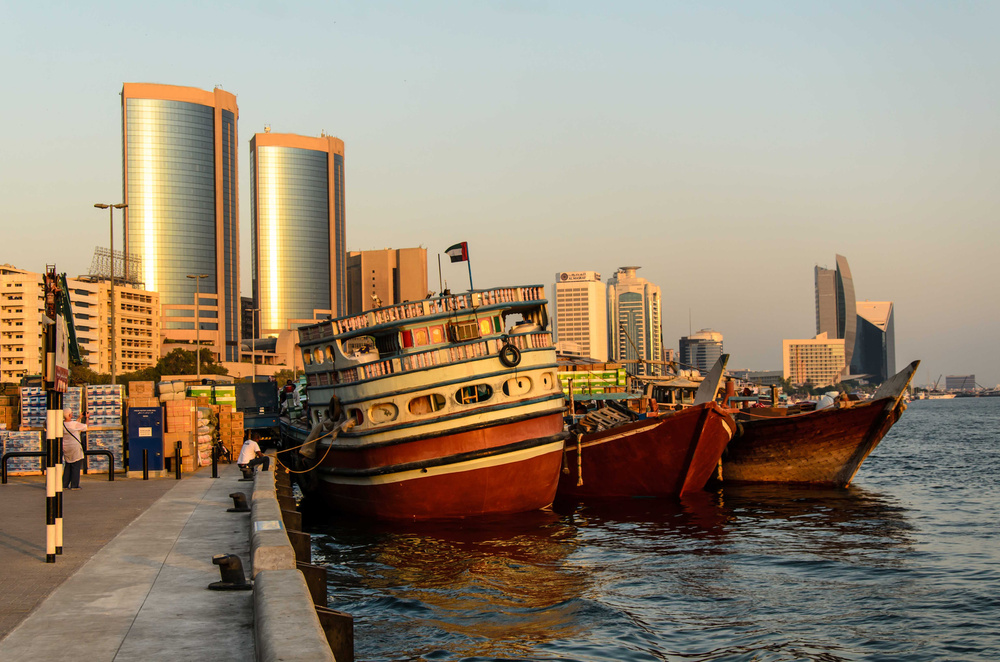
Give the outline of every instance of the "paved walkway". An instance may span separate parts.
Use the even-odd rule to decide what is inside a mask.
[[[64,494],[64,554],[53,564],[44,563],[44,485],[41,478],[16,479],[0,489],[0,624],[7,624],[0,634],[0,661],[59,659],[104,660],[154,662],[158,660],[252,660],[254,656],[252,624],[252,592],[209,592],[206,585],[220,579],[219,568],[211,563],[213,554],[238,553],[249,576],[249,514],[226,513],[232,491],[251,492],[250,483],[241,483],[236,465],[223,465],[216,480],[206,468],[177,482],[172,479],[103,481],[90,475],[80,490]]]

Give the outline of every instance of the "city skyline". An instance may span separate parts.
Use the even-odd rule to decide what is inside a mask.
[[[457,241],[468,241],[476,285],[545,284],[551,301],[551,273],[578,269],[610,273],[623,264],[643,264],[643,276],[663,287],[663,338],[676,339],[703,326],[723,331],[733,368],[776,369],[781,363],[781,338],[811,337],[815,322],[810,270],[845,254],[864,295],[894,301],[897,365],[921,358],[920,384],[944,374],[973,374],[986,387],[1000,382],[1000,359],[982,352],[1000,332],[1000,320],[986,288],[1000,271],[991,254],[1000,237],[994,221],[1000,202],[992,181],[1000,163],[997,77],[1000,59],[989,29],[1000,16],[995,4],[937,5],[737,6],[636,3],[627,7],[539,5],[248,6],[235,9],[208,4],[198,22],[190,22],[186,5],[56,7],[45,2],[2,9],[12,99],[0,181],[5,199],[1,261],[36,272],[51,262],[72,277],[87,272],[94,246],[107,246],[108,220],[92,204],[122,201],[121,85],[128,80],[226,90],[238,95],[240,136],[250,137],[270,124],[276,133],[335,134],[350,145],[347,250],[423,245],[430,257]],[[249,296],[249,141],[238,141],[241,294]],[[289,36],[262,43],[244,39],[263,23],[287,29]],[[444,276],[454,291],[466,288],[465,265],[444,264]]]

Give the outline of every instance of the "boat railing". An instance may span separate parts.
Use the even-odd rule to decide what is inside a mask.
[[[360,314],[347,317],[324,321],[320,323],[299,328],[300,342],[306,343],[384,324],[427,316],[474,309],[482,306],[544,300],[544,290],[543,286],[524,286],[520,287],[505,287],[429,299],[421,301],[403,303],[376,309]]]
[[[328,386],[336,384],[345,384],[470,360],[498,355],[505,343],[498,337],[451,345],[372,362],[337,371],[331,370],[308,373],[307,382],[309,386]],[[551,334],[547,332],[507,336],[507,342],[521,350],[542,349],[552,346]]]

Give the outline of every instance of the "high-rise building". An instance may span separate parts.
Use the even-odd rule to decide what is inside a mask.
[[[836,269],[832,270],[816,266],[815,270],[816,334],[826,333],[830,339],[844,339],[846,364],[850,367],[854,350],[857,323],[856,318],[855,291],[851,274],[846,258],[838,254],[836,258]]]
[[[593,271],[557,272],[555,278],[555,323],[554,328],[558,351],[562,353],[603,362],[608,362],[607,289],[599,273]]]
[[[347,314],[347,299],[344,164],[344,142],[332,136],[313,137],[265,132],[255,134],[250,142],[253,293],[258,309],[261,336],[272,336],[297,326],[307,320]]]
[[[616,274],[608,280],[608,336],[610,340],[611,361],[637,361],[626,365],[626,369],[631,375],[663,375],[662,363],[661,288],[636,275],[637,266],[620,267]]]
[[[711,329],[703,329],[688,337],[681,337],[679,343],[679,361],[685,369],[691,367],[698,369],[703,375],[708,373],[723,353],[723,335]]]
[[[852,375],[869,375],[868,379],[874,383],[881,383],[896,373],[894,339],[894,308],[892,302],[876,302],[865,301],[856,303],[857,319],[857,329],[850,371]]]
[[[427,257],[426,248],[415,248],[354,251],[347,253],[347,314],[353,315],[381,306],[386,306],[403,302],[423,300],[428,297],[427,268]]]
[[[0,266],[0,382],[19,382],[24,376],[41,374],[44,360],[43,341],[45,306],[43,275],[4,264]]]
[[[238,108],[235,95],[218,88],[211,91],[161,84],[125,83],[122,94],[124,196],[126,205],[126,250],[141,258],[143,288],[159,293],[163,313],[162,352],[168,353],[177,343],[199,342],[225,361],[238,361],[240,338],[240,312],[237,135]],[[200,301],[195,305],[196,291]]]
[[[161,336],[161,314],[158,293],[115,284],[114,314],[116,375],[154,367],[160,358]],[[93,371],[104,374],[110,374],[111,322],[109,313],[111,309],[110,281],[80,278],[67,280],[75,331],[83,363]]]
[[[839,382],[846,368],[844,348],[845,339],[830,339],[827,333],[821,333],[812,339],[783,339],[783,376],[795,385],[808,383],[814,386],[826,386]]]

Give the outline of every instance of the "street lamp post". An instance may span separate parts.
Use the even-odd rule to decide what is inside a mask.
[[[195,280],[196,285],[195,306],[195,319],[196,341],[196,370],[197,380],[200,384],[201,380],[200,373],[200,316],[199,312],[200,296],[200,280],[209,276],[206,274],[188,274],[187,277]]]
[[[125,209],[128,205],[123,203],[113,204],[95,203],[94,208],[109,209],[110,231],[110,311],[109,315],[110,321],[110,339],[109,354],[110,364],[111,384],[116,384],[115,345],[115,270],[114,245],[114,236],[113,213],[114,209]],[[127,271],[127,264],[125,268]]]
[[[254,316],[253,320],[253,336],[251,348],[253,368],[252,381],[256,382],[256,342],[258,333],[257,326],[259,319],[260,308],[255,308],[251,311]]]

